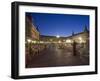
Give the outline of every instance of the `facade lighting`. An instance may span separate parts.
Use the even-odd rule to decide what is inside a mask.
[[[40,43],[45,43],[42,41],[40,41]]]
[[[81,38],[83,37],[79,37],[79,42],[82,43],[86,43],[86,41]]]
[[[58,42],[59,43],[61,43],[60,39]]]
[[[60,36],[58,35],[55,37],[60,38]]]
[[[81,37],[77,38],[81,41],[83,39]]]
[[[67,42],[65,43],[71,43],[73,42],[69,39],[65,41]]]
[[[30,43],[32,41],[29,39],[27,39],[28,43]]]
[[[36,43],[36,41],[32,41],[32,43]]]

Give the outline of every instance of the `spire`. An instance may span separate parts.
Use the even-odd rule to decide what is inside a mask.
[[[85,24],[84,31],[84,32],[88,32],[87,26]]]
[[[36,28],[39,33],[39,30],[38,25]]]
[[[74,33],[72,30],[72,35],[73,37]]]

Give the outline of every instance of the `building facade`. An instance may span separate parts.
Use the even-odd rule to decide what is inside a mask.
[[[89,43],[89,32],[87,28],[85,26],[85,28],[82,32],[74,34],[73,32],[72,35],[67,37],[59,37],[59,38],[55,36],[50,36],[40,35],[40,41],[42,41],[46,43],[46,42],[49,43],[73,43],[74,40],[76,43]]]
[[[82,32],[74,34],[73,32],[72,35],[67,37],[61,37],[51,36],[47,36],[41,35],[40,38],[41,43],[43,43],[48,46],[52,45],[54,47],[61,48],[62,49],[69,50],[73,51],[73,49],[77,50],[78,53],[77,54],[83,55],[87,57],[89,56],[89,31],[87,29],[86,27]]]
[[[79,33],[74,33],[73,31],[71,36],[63,37],[49,36],[44,35],[40,35],[40,33],[36,26],[35,25],[32,20],[32,16],[31,15],[27,15],[26,18],[26,33],[25,31],[26,35],[25,34],[26,38],[26,41],[29,39],[33,41],[36,40],[37,42],[37,40],[41,43],[74,43],[72,42],[81,43],[88,43],[89,45],[89,31],[86,26],[85,26],[83,31]]]
[[[78,56],[86,56],[88,59],[89,55],[89,32],[87,28],[88,27],[84,27],[84,30],[82,32],[76,33],[72,32],[72,34],[73,35],[64,37],[56,36],[52,36],[40,35],[40,34],[39,30],[38,30],[36,25],[33,22],[32,17],[32,16],[30,15],[26,16],[26,26],[25,33],[26,35],[25,40],[26,44],[25,42],[26,60],[25,58],[26,64],[26,68],[28,64],[33,58],[34,57],[42,53],[47,49],[51,50],[52,49],[62,49],[62,51],[67,50],[68,53],[70,51],[74,56],[75,54],[75,53],[80,55]]]
[[[28,39],[33,40],[39,40],[40,33],[39,32],[34,24],[33,24],[31,15],[27,16],[26,17],[26,27],[25,31],[26,29],[25,35],[26,33],[26,42]]]

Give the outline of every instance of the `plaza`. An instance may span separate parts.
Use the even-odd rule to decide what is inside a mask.
[[[50,67],[63,66],[76,66],[85,65],[89,65],[89,31],[86,26],[83,27],[83,31],[81,32],[76,33],[72,32],[70,36],[65,36],[67,37],[63,36],[65,37],[58,35],[54,36],[44,35],[40,34],[40,31],[38,27],[33,23],[32,18],[29,14],[26,18],[26,30],[25,47],[25,67],[28,68],[46,67]]]

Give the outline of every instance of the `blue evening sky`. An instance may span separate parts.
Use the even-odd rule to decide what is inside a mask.
[[[72,30],[74,33],[78,33],[83,31],[85,26],[87,26],[88,30],[89,28],[89,15],[79,15],[65,14],[57,14],[43,13],[26,13],[26,15],[32,15],[33,21],[33,23],[37,26],[39,30],[41,35],[55,36],[58,35],[64,37],[72,35]]]

